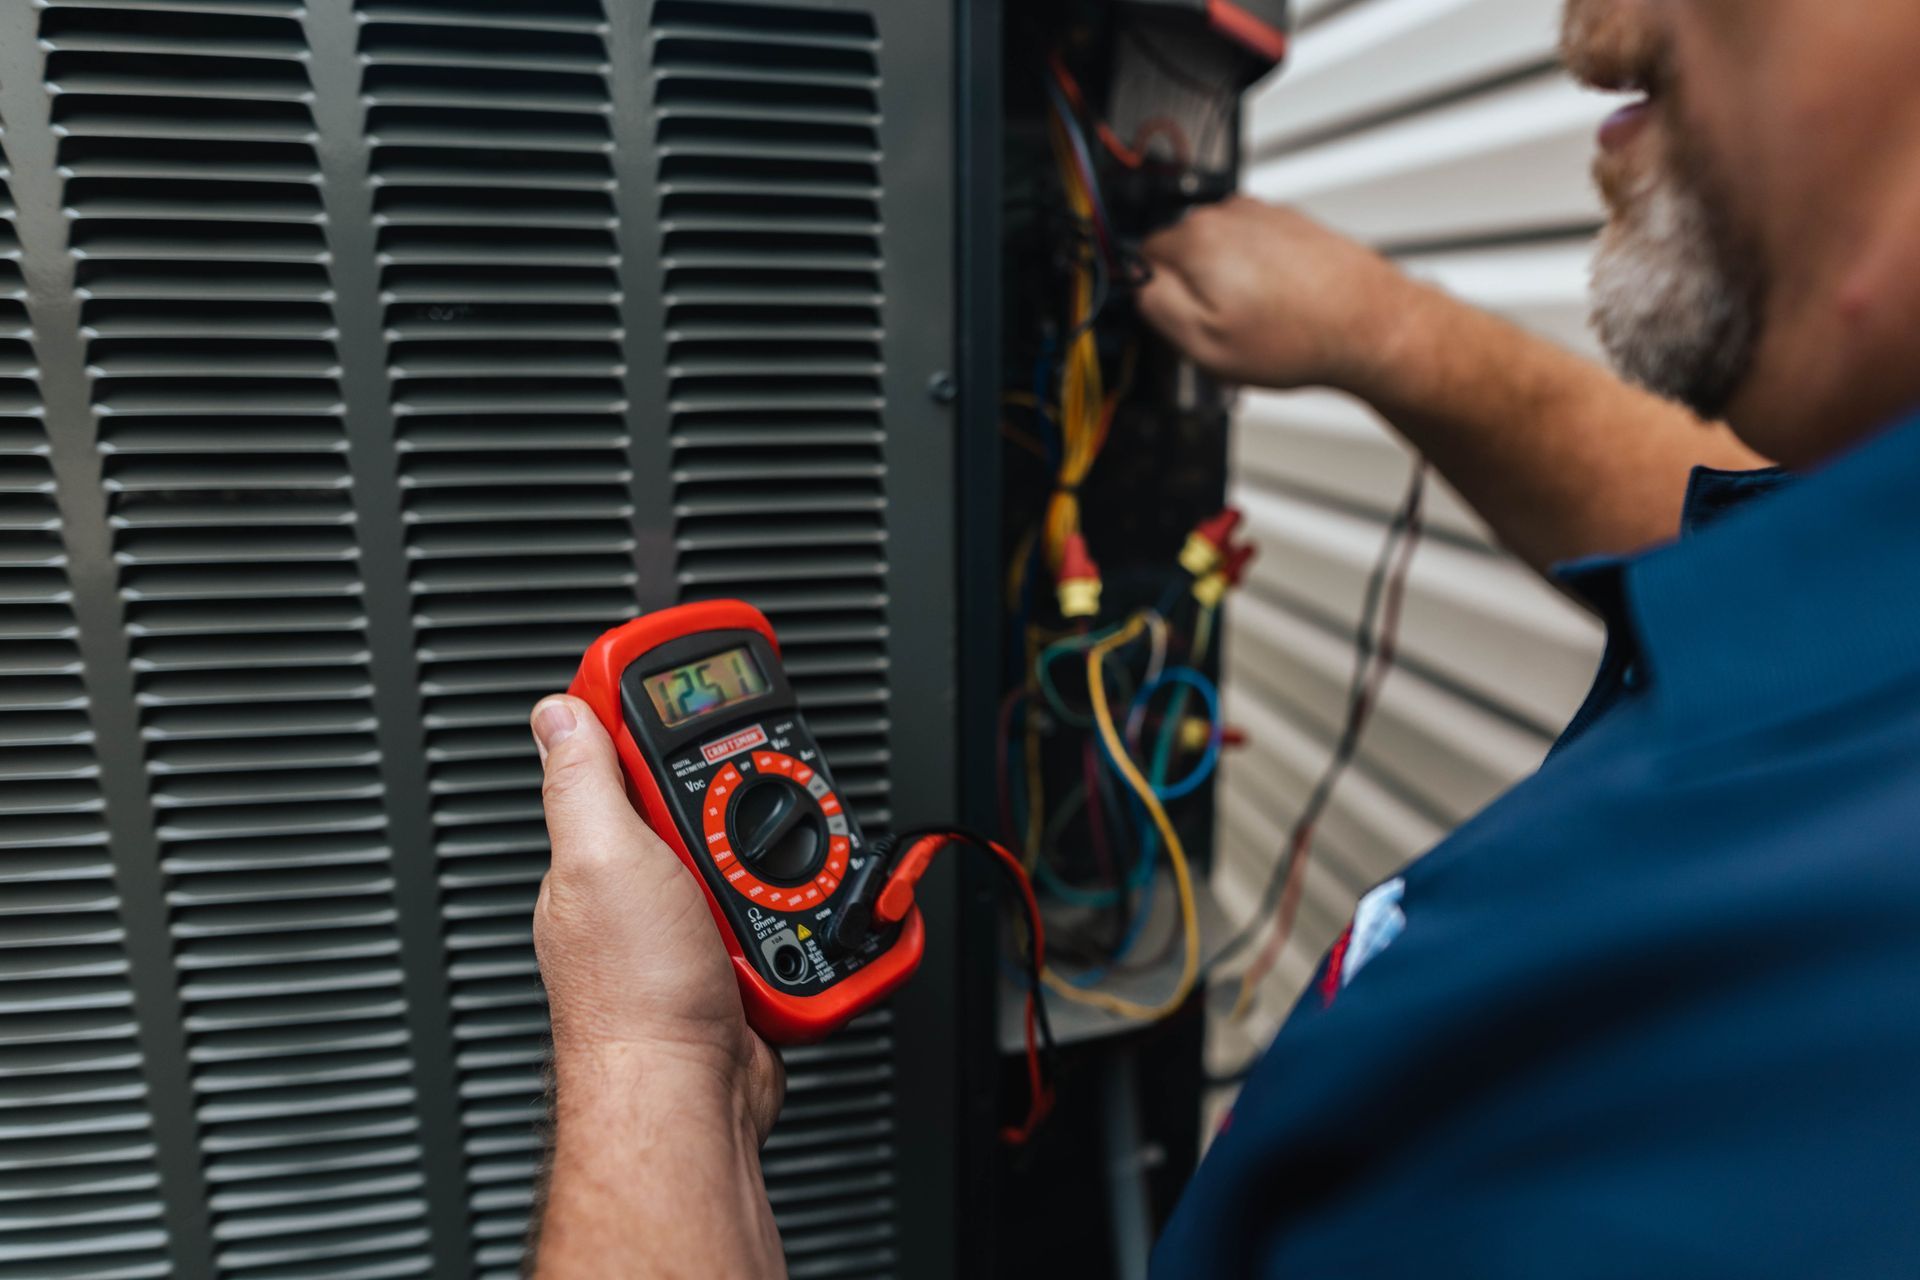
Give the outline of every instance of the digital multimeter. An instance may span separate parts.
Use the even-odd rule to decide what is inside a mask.
[[[771,626],[758,610],[735,600],[681,605],[638,618],[601,636],[588,650],[569,691],[589,704],[613,737],[636,810],[699,879],[730,953],[750,1026],[774,1043],[799,1043],[823,1037],[897,988],[916,969],[924,950],[924,927],[917,907],[890,929],[866,933],[853,949],[833,946],[836,919],[879,854],[866,843],[798,709]]]

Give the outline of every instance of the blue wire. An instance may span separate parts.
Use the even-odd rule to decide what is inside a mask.
[[[1180,685],[1199,693],[1205,705],[1211,729],[1206,750],[1200,762],[1180,782],[1164,785],[1157,779],[1150,779],[1155,795],[1164,801],[1181,799],[1193,793],[1211,776],[1219,760],[1223,736],[1217,687],[1201,673],[1189,667],[1182,666],[1167,668],[1137,694],[1128,717],[1144,709],[1155,692],[1166,685]],[[1178,719],[1171,714],[1166,724],[1177,728]]]
[[[1059,86],[1049,77],[1046,84],[1052,104],[1062,123],[1070,143],[1083,167],[1089,195],[1099,226],[1109,229],[1112,224],[1107,215],[1105,205],[1097,184],[1097,171],[1088,145]]]
[[[1189,667],[1173,667],[1163,672],[1136,696],[1134,707],[1141,707],[1164,685],[1178,686],[1178,695],[1161,730],[1148,780],[1157,798],[1178,799],[1198,789],[1217,767],[1223,730],[1220,718],[1217,687],[1201,673]],[[1142,892],[1127,929],[1108,962],[1065,979],[1078,989],[1096,985],[1129,955],[1140,939],[1151,913],[1159,878],[1153,873],[1159,846],[1157,827],[1144,820],[1144,807],[1137,804],[1142,816],[1141,856],[1128,887]],[[1188,689],[1198,692],[1206,703],[1212,728],[1207,754],[1188,776],[1170,788],[1162,785]]]

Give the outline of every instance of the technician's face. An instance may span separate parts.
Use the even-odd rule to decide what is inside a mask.
[[[1684,54],[1682,30],[1710,0],[1569,0],[1563,46],[1570,70],[1596,87],[1632,92],[1635,98],[1602,126],[1595,175],[1610,212],[1594,267],[1594,319],[1603,342],[1622,372],[1710,417],[1722,413],[1750,370],[1764,320],[1766,276],[1729,175],[1727,161],[1700,116],[1699,98],[1717,88]],[[1765,9],[1764,1],[1734,0],[1735,4]]]
[[[1595,265],[1595,324],[1622,371],[1710,416],[1724,415],[1761,452],[1793,464],[1819,455],[1817,421],[1851,409],[1882,412],[1854,391],[1874,354],[1864,349],[1849,368],[1835,350],[1868,347],[1873,326],[1862,316],[1855,335],[1844,331],[1849,306],[1860,308],[1863,244],[1895,241],[1895,253],[1920,254],[1920,236],[1887,236],[1889,218],[1875,186],[1920,117],[1920,2],[1886,0],[1568,0],[1563,41],[1573,73],[1599,87],[1632,91],[1637,101],[1604,127],[1596,173],[1611,214]]]

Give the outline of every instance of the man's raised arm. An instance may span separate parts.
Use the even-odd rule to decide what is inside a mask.
[[[1478,511],[1505,545],[1538,569],[1581,556],[1639,549],[1675,536],[1689,472],[1699,464],[1737,471],[1767,465],[1722,426],[1704,424],[1685,410],[1628,384],[1605,369],[1406,276],[1384,258],[1288,209],[1241,197],[1194,212],[1144,245],[1155,274],[1140,294],[1141,311],[1194,360],[1228,381],[1273,388],[1324,386],[1352,394],[1371,405],[1424,454]]]

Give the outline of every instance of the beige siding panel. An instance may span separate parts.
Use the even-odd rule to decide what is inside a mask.
[[[1467,701],[1414,670],[1400,668],[1388,675],[1359,754],[1359,765],[1382,777],[1394,790],[1454,824],[1468,818],[1539,762],[1540,734],[1496,712]],[[1227,681],[1237,706],[1250,702],[1273,707],[1332,742],[1344,720],[1355,658],[1351,634],[1323,627],[1254,595],[1239,600],[1225,660]],[[1371,869],[1383,875],[1391,865]]]
[[[1547,70],[1558,23],[1558,0],[1303,0],[1294,57],[1288,72],[1255,93],[1247,111],[1248,189],[1265,198],[1293,201],[1339,229],[1399,253],[1408,271],[1580,353],[1596,354],[1584,304],[1591,235],[1601,213],[1588,176],[1594,128],[1614,104]],[[1442,483],[1429,489],[1429,534],[1413,564],[1402,636],[1403,665],[1388,680],[1361,750],[1321,823],[1297,932],[1245,1024],[1214,1023],[1215,1065],[1231,1065],[1269,1037],[1351,911],[1354,900],[1536,767],[1589,685],[1602,641],[1599,625],[1494,546],[1484,524]],[[1352,636],[1365,584],[1412,465],[1410,453],[1367,407],[1337,393],[1312,391],[1242,394],[1231,448],[1232,490],[1264,552],[1227,622],[1224,657],[1226,714],[1251,740],[1222,767],[1220,839],[1213,886],[1236,921],[1251,914],[1293,822],[1334,747],[1353,659]]]
[[[1249,109],[1248,128],[1262,150],[1448,93],[1459,86],[1539,66],[1551,57],[1557,35],[1557,15],[1534,0],[1380,0],[1338,12],[1311,30],[1285,73],[1284,91],[1260,96]]]
[[[1548,734],[1559,727],[1590,682],[1602,642],[1601,627],[1518,562],[1433,540],[1422,544],[1415,556],[1407,587],[1400,646],[1405,660],[1458,685]],[[1268,490],[1238,486],[1232,493],[1262,551],[1249,576],[1249,592],[1298,609],[1305,608],[1351,626],[1359,620],[1368,576],[1385,533],[1379,522]]]
[[[1598,359],[1601,351],[1589,323],[1588,283],[1592,256],[1592,236],[1586,234],[1543,243],[1413,255],[1401,259],[1401,264],[1411,273],[1581,354]]]
[[[1447,240],[1521,234],[1592,224],[1600,214],[1591,181],[1588,145],[1599,123],[1616,105],[1610,98],[1581,90],[1560,75],[1543,75],[1510,87],[1258,164],[1248,176],[1247,189],[1263,198],[1289,201],[1360,238],[1382,244],[1428,244]]]
[[[1357,505],[1387,517],[1400,505],[1408,482],[1413,455],[1364,403],[1334,392],[1309,391],[1293,393],[1244,393],[1240,401],[1230,446],[1230,465],[1240,484],[1306,491],[1335,503]],[[1434,528],[1456,538],[1491,545],[1491,535],[1481,520],[1443,481],[1429,488],[1426,519]]]

